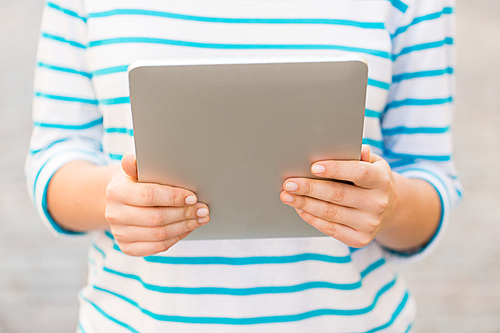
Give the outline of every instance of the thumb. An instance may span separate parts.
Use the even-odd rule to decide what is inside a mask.
[[[370,152],[372,151],[368,145],[362,145],[361,157],[361,161],[365,162],[374,163],[376,160],[376,156]]]
[[[121,164],[122,168],[126,175],[127,175],[135,180],[138,180],[136,159],[133,153],[127,153],[122,156]]]

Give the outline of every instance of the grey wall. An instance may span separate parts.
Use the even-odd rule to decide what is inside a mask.
[[[416,332],[474,332],[500,332],[500,124],[500,113],[496,111],[500,103],[500,62],[496,60],[500,54],[500,2],[496,0],[458,1],[458,87],[456,120],[454,125],[456,160],[465,190],[465,200],[455,213],[442,243],[431,257],[415,264],[397,268],[409,283],[419,303],[419,316],[416,326]],[[53,237],[41,224],[29,202],[24,185],[23,166],[30,133],[30,111],[35,52],[43,0],[0,0],[0,332],[70,332],[75,330],[77,319],[77,293],[86,280],[86,244],[62,241]]]

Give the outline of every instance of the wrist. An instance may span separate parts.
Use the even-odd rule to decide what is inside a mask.
[[[394,182],[395,204],[393,213],[388,219],[384,229],[377,235],[376,239],[381,245],[399,252],[404,252],[412,249],[424,247],[434,234],[439,224],[440,210],[440,203],[438,195],[432,186],[427,182],[420,179],[409,179],[397,173],[393,172]]]
[[[47,195],[47,203],[49,212],[53,219],[63,228],[70,231],[82,232],[99,229],[110,227],[104,217],[104,213],[106,205],[105,190],[109,182],[117,171],[119,170],[119,166],[100,166],[84,161],[74,161],[60,168],[54,175],[49,184]]]

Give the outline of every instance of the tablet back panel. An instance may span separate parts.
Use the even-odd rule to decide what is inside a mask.
[[[279,197],[284,179],[291,177],[313,177],[310,170],[311,162],[330,159],[347,160],[359,160],[362,140],[367,78],[367,64],[360,60],[327,61],[323,59],[305,61],[268,63],[264,62],[203,64],[186,65],[173,62],[169,64],[147,63],[132,65],[129,69],[130,93],[139,181],[166,184],[193,190],[198,196],[200,201],[209,204],[212,221],[190,234],[187,239],[272,238],[277,237],[306,237],[323,235],[300,218],[292,208],[283,204]]]

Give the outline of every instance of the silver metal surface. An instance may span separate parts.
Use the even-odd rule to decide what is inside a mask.
[[[159,66],[156,61],[153,66],[143,62],[139,65],[132,65],[129,72],[134,131],[139,180],[187,188],[197,193],[200,201],[208,204],[211,211],[211,222],[193,232],[187,239],[261,238],[313,236],[324,235],[300,219],[292,208],[282,204],[279,197],[283,181],[289,177],[313,177],[309,170],[312,162],[329,159],[359,160],[362,140],[368,65],[362,60],[327,61],[323,58],[306,58],[293,62],[266,63],[259,60],[240,64],[230,61],[195,65],[175,64]]]

